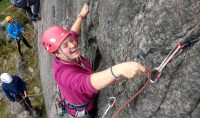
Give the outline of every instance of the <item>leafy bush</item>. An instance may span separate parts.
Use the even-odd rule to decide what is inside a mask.
[[[0,12],[1,12],[7,8],[10,4],[10,0],[0,0]]]

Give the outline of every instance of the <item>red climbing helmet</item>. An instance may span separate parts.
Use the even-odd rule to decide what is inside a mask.
[[[70,35],[70,31],[63,28],[64,27],[57,26],[53,26],[49,28],[43,33],[41,40],[42,44],[47,51],[49,55],[50,54],[56,51],[59,47],[65,38]]]

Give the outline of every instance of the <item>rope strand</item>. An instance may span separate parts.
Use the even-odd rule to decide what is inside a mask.
[[[148,84],[151,78],[151,75],[152,71],[151,70],[147,68],[147,73],[148,73],[146,82],[145,83],[141,89],[136,93],[128,98],[124,103],[124,104],[121,105],[120,108],[119,108],[113,113],[112,118],[117,118],[119,113],[120,112],[128,105],[130,101],[131,101],[140,94],[144,91]]]

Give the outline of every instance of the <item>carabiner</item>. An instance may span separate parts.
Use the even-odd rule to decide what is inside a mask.
[[[154,68],[152,72],[150,82],[152,83],[156,83],[157,81],[158,80],[159,80],[162,74],[162,70],[161,72],[158,68]]]
[[[114,97],[110,97],[108,103],[109,106],[113,107],[116,101],[116,98]]]

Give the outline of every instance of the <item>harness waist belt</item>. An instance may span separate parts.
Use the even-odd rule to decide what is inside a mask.
[[[65,100],[66,105],[70,108],[73,109],[79,108],[88,107],[86,106],[90,103],[88,102],[81,104],[71,104],[69,103]]]

